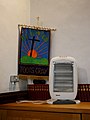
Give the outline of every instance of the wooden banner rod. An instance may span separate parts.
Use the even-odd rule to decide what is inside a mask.
[[[30,28],[34,29],[43,30],[49,31],[48,30],[52,31],[56,31],[56,29],[54,28],[50,28],[38,26],[34,26],[22,24],[19,24],[18,27]]]

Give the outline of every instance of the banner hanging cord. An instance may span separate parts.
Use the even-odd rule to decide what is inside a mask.
[[[52,31],[56,31],[56,29],[54,28],[50,28],[39,26],[28,25],[22,24],[18,24],[18,27],[30,28],[40,30],[44,30],[48,31],[48,30]]]

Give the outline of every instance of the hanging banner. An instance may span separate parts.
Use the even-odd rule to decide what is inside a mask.
[[[42,30],[29,28],[21,27],[21,29],[19,31],[19,49],[18,53],[19,51],[18,60],[18,75],[33,75],[35,79],[35,76],[49,76],[49,64],[50,48],[50,30]]]

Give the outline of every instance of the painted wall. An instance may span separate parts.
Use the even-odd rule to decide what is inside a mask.
[[[90,83],[90,0],[31,0],[30,7],[30,22],[32,25],[36,25],[36,17],[39,16],[40,18],[39,26],[40,25],[47,27],[56,28],[57,30],[56,32],[52,32],[51,41],[51,58],[55,56],[70,56],[75,57],[76,60],[78,65],[79,81],[79,83]]]
[[[55,56],[73,56],[77,60],[79,75],[79,83],[90,83],[90,73],[89,75],[90,67],[90,63],[89,65],[90,58],[89,54],[90,48],[90,8],[90,0],[7,0],[9,1],[4,0],[0,0],[0,91],[3,90],[7,89],[9,86],[10,75],[17,74],[17,68],[18,48],[18,24],[29,24],[36,25],[36,17],[39,16],[40,18],[40,22],[39,24],[46,27],[56,28],[57,30],[56,32],[52,32],[51,39],[51,58]]]
[[[30,24],[30,0],[0,0],[0,90],[6,90],[9,86],[10,75],[16,75],[17,73],[17,67],[18,51],[18,24]]]

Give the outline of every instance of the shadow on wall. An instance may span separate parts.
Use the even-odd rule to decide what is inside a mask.
[[[87,74],[86,70],[82,68],[78,68],[78,83],[81,84],[88,84],[88,81]]]

